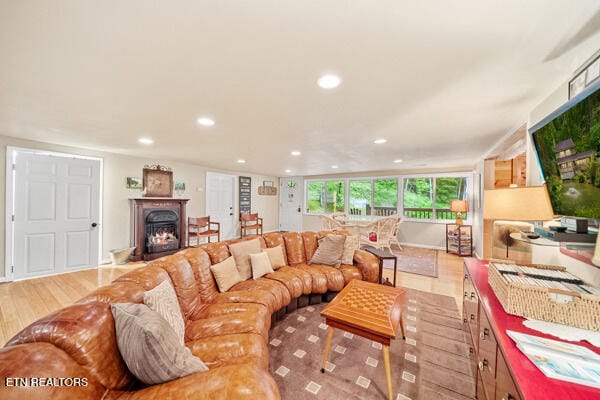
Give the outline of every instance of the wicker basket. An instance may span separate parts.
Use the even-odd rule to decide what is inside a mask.
[[[131,248],[118,249],[114,249],[109,251],[112,265],[122,265],[127,263],[129,257],[133,252],[135,249],[135,247],[129,247]]]
[[[600,332],[600,296],[570,292],[531,285],[507,281],[491,262],[490,264],[488,278],[489,283],[503,307],[507,313],[524,317],[557,323]],[[565,267],[525,264],[528,266],[543,269],[549,269],[565,271]]]

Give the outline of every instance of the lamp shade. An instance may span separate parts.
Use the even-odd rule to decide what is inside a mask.
[[[450,208],[452,212],[467,212],[468,210],[468,201],[466,200],[452,200],[450,203]]]
[[[483,214],[483,219],[497,219],[519,221],[546,221],[554,218],[553,210],[547,190],[545,185],[541,186],[534,186],[503,189],[487,190],[484,191]]]

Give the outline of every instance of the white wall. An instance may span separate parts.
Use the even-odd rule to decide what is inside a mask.
[[[102,231],[102,241],[101,258],[108,261],[110,249],[129,247],[130,240],[130,219],[129,198],[140,197],[140,191],[125,188],[126,177],[141,177],[143,165],[161,164],[170,167],[173,171],[174,180],[186,182],[186,192],[180,197],[189,199],[186,212],[188,216],[205,216],[205,180],[208,169],[203,166],[169,161],[127,156],[78,148],[18,139],[0,135],[0,145],[3,149],[0,153],[0,187],[5,189],[6,167],[6,147],[10,146],[59,152],[103,158],[103,162]],[[265,176],[232,171],[210,170],[212,171],[252,177],[252,210],[264,218],[264,231],[278,230],[279,207],[278,196],[259,196],[257,187],[261,185],[263,180],[271,180],[278,187],[278,178],[273,176]],[[5,231],[0,229],[0,259],[4,261],[5,249]],[[0,197],[0,209],[5,210],[5,195]],[[5,224],[5,212],[0,212],[0,226]],[[5,266],[0,267],[0,277],[5,276]]]

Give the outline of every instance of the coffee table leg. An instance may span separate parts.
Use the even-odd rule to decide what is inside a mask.
[[[328,334],[323,357],[322,364],[321,372],[324,373],[325,371],[325,367],[328,359],[328,355],[330,351],[331,344],[334,331],[334,328],[330,326],[328,329]]]
[[[387,381],[389,400],[393,400],[392,384],[391,379],[390,361],[389,354],[389,346],[385,345],[383,345],[384,362],[385,366]]]

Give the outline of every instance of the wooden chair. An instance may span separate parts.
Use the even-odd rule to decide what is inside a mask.
[[[263,231],[263,218],[259,218],[258,213],[243,213],[240,215],[241,227],[241,237],[247,236],[247,232],[248,230],[252,231],[256,231],[256,234],[262,235]]]
[[[195,237],[195,246],[198,246],[200,243],[200,238],[207,238],[209,243],[212,236],[217,236],[217,241],[220,241],[220,222],[210,222],[210,216],[206,217],[188,217],[187,232],[187,246],[190,247],[192,246],[191,242]]]

